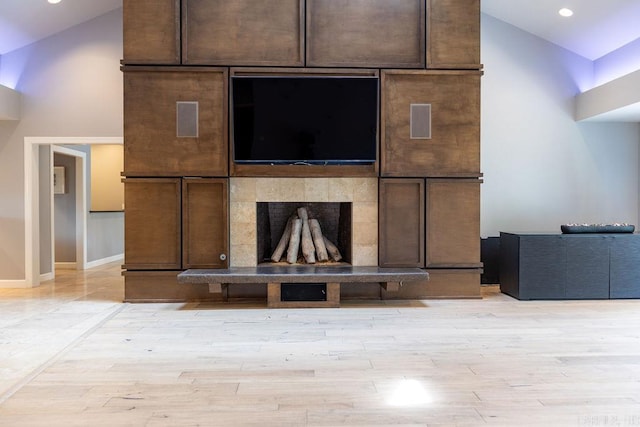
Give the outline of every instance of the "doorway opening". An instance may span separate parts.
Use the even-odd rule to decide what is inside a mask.
[[[50,280],[55,277],[55,251],[53,234],[55,230],[53,214],[53,151],[76,157],[77,178],[75,183],[76,195],[76,268],[82,270],[95,266],[87,261],[87,168],[86,155],[80,151],[61,146],[103,144],[123,144],[123,137],[26,137],[24,146],[25,210],[25,287],[37,287],[41,281]],[[49,205],[49,209],[44,210],[49,214],[41,218],[41,204]],[[40,157],[48,157],[41,152],[49,152],[49,161],[44,165]],[[48,237],[43,239],[45,232]],[[46,147],[41,151],[41,147]]]

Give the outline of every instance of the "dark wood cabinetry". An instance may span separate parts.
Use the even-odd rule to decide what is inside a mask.
[[[142,271],[128,270],[123,273],[125,283],[124,298],[125,302],[156,302],[203,301],[203,300],[212,301],[221,300],[220,296],[210,293],[208,285],[204,284],[189,286],[177,286],[177,276],[183,270],[167,271]]]
[[[218,68],[124,67],[124,127],[125,153],[124,172],[126,176],[227,176],[228,171],[227,112],[227,70]],[[192,108],[183,120],[193,122],[194,133],[187,136],[178,136],[178,122],[182,120],[178,114],[179,102],[189,103]]]
[[[210,294],[207,286],[181,287],[177,285],[177,274],[187,268],[228,268],[228,212],[227,205],[228,179],[196,178],[126,178],[125,183],[125,297],[125,301],[179,301],[195,299],[204,300],[217,300],[220,296]]]
[[[426,179],[426,268],[480,268],[480,187],[481,181],[477,179]]]
[[[427,57],[427,68],[440,69],[478,69],[482,68],[480,64],[480,0],[427,0],[427,38],[428,42]]]
[[[382,72],[381,84],[382,88],[381,119],[381,176],[416,176],[439,177],[480,176],[480,71],[409,71],[387,70]],[[412,125],[427,129],[428,137],[412,137]],[[412,105],[430,106],[423,110],[426,114],[412,114]]]
[[[427,268],[480,268],[480,241],[479,237],[480,195],[480,179],[435,179],[385,178],[380,180],[379,215],[379,230],[380,266],[407,266]]]
[[[125,298],[129,301],[166,301],[220,298],[220,293],[209,294],[208,286],[188,287],[177,284],[176,275],[185,268],[226,268],[235,264],[227,257],[234,243],[229,241],[229,179],[372,177],[378,178],[378,239],[365,249],[373,252],[378,244],[378,267],[416,267],[428,270],[432,279],[384,291],[383,298],[478,297],[480,270],[479,204],[480,164],[480,0],[124,0],[124,63],[125,230]],[[380,84],[377,160],[366,164],[284,165],[236,163],[230,142],[229,82],[232,76],[377,76]],[[267,291],[252,284],[236,287],[229,294],[232,298],[259,297]],[[343,289],[350,297],[370,296],[367,291]],[[626,277],[626,263],[619,264],[619,278]]]
[[[304,0],[183,0],[182,51],[184,64],[286,66],[303,66],[303,34]]]
[[[126,178],[125,186],[125,268],[132,270],[177,270],[183,268],[224,268],[228,266],[228,210],[227,205],[228,179],[194,178]]]
[[[307,0],[307,29],[307,66],[385,67],[406,68],[425,68],[425,3],[420,0],[368,0],[364,1],[342,0]]]
[[[182,213],[183,223],[182,227],[183,239],[183,268],[228,268],[228,206],[227,202],[228,184],[227,179],[185,178],[182,184]]]
[[[424,179],[381,179],[379,185],[379,264],[383,267],[417,267],[424,268],[425,263],[424,252]]]
[[[181,268],[181,184],[179,178],[156,178],[152,179],[136,178],[125,179],[125,268],[136,270],[173,270]]]
[[[123,14],[124,64],[154,64],[280,66],[327,66],[409,68],[449,69],[480,69],[480,0],[289,0],[264,0],[259,2],[248,0],[123,0]]]
[[[129,64],[180,64],[180,0],[123,0],[123,62]]]

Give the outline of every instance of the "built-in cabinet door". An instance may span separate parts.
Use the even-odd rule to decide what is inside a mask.
[[[640,267],[637,260],[640,259],[640,238],[635,234],[620,234],[611,239],[610,254],[610,298],[640,298]]]
[[[182,188],[183,226],[183,268],[226,268],[228,264],[228,208],[227,201],[228,183],[227,179],[192,178],[183,180]]]
[[[480,71],[438,71],[384,70],[381,79],[382,90],[381,115],[381,176],[412,177],[441,177],[480,176]]]
[[[125,157],[124,167],[126,176],[206,176],[213,177],[228,176],[227,98],[227,68],[157,67],[132,67],[124,67],[124,143]]]
[[[384,267],[424,267],[424,179],[381,179],[379,186],[379,266]]]
[[[480,189],[481,179],[427,179],[426,184],[426,264],[427,268],[447,267],[452,268],[481,268],[480,257]]]
[[[524,300],[549,299],[565,299],[567,283],[567,249],[560,236],[529,235],[519,237],[518,277],[519,285],[519,298]]]
[[[610,261],[609,252],[611,243],[608,237],[601,235],[582,235],[562,239],[562,243],[566,249],[566,284],[564,297],[568,299],[609,299]]]
[[[123,63],[128,64],[180,64],[180,0],[123,0]]]
[[[427,68],[477,69],[481,68],[480,61],[480,0],[427,0],[427,40],[428,44],[427,55]]]
[[[303,66],[304,32],[303,26],[304,12],[304,0],[183,0],[182,27],[183,64],[286,66]]]
[[[364,1],[342,0],[307,0],[307,35],[306,44],[307,66],[360,67],[425,68],[425,0],[370,0]]]
[[[181,269],[181,183],[179,178],[131,178],[125,180],[125,268],[129,270],[172,270]]]

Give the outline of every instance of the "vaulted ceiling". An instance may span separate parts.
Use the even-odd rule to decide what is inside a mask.
[[[561,46],[589,59],[594,60],[640,37],[640,0],[480,0],[483,12]],[[24,46],[122,6],[122,0],[63,0],[54,6],[45,0],[1,0],[0,5],[0,55]],[[572,8],[575,13],[571,18],[563,18],[556,13],[562,7]]]
[[[635,40],[640,38],[640,1],[634,0],[481,0],[482,10],[485,13],[563,47],[591,60],[595,60]],[[574,11],[573,16],[567,18],[560,16],[558,12],[562,8],[568,8]]]
[[[635,40],[640,39],[640,0],[481,0],[481,7],[483,12],[565,48],[591,60],[595,60]],[[0,55],[2,55],[121,7],[123,0],[62,0],[57,4],[50,4],[45,0],[0,0]],[[574,15],[569,18],[562,17],[557,13],[562,6],[574,10]]]
[[[50,4],[45,0],[0,0],[0,56],[22,47],[118,8],[122,7],[122,0],[63,0],[57,4]]]

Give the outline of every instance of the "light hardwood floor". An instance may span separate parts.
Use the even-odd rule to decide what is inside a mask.
[[[484,426],[640,426],[640,301],[555,301],[521,302],[500,294],[495,287],[485,288],[483,300],[435,300],[388,302],[344,302],[340,309],[266,309],[264,305],[160,304],[124,304],[119,265],[115,264],[85,272],[63,271],[55,281],[30,290],[0,290],[0,426]]]

